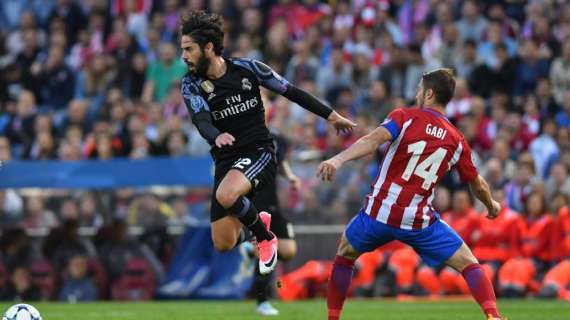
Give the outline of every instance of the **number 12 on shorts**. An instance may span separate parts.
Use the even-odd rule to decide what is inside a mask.
[[[247,158],[241,158],[232,166],[239,169],[244,169],[244,166],[247,166],[251,164],[251,159]]]

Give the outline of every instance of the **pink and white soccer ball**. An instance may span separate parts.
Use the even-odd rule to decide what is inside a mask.
[[[30,305],[26,304],[17,304],[10,307],[5,313],[2,320],[43,320],[38,310],[34,307]]]

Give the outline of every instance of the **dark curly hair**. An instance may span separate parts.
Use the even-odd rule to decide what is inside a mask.
[[[224,34],[223,27],[223,21],[222,17],[216,14],[210,14],[203,11],[197,11],[191,10],[183,13],[181,16],[180,35],[190,36],[202,49],[206,46],[208,42],[212,42],[216,55],[221,55],[224,48],[223,45]]]

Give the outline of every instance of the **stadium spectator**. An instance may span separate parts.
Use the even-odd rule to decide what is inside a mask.
[[[481,40],[486,29],[488,22],[486,18],[481,15],[479,5],[476,1],[464,1],[462,9],[462,17],[457,23],[459,31],[460,36],[462,41],[471,40],[477,42]]]
[[[99,211],[95,194],[90,192],[85,192],[79,199],[79,215],[78,219],[79,221],[79,225],[85,227],[94,227],[99,228],[103,226],[103,217],[101,212]]]
[[[562,104],[561,104],[563,108],[560,112],[556,114],[556,122],[558,126],[562,128],[566,128],[570,127],[570,91],[566,91],[564,95],[564,100]]]
[[[545,186],[546,192],[546,198],[548,202],[554,199],[555,195],[561,194],[566,196],[570,196],[570,178],[567,169],[564,165],[558,163],[553,165],[550,172],[550,176],[546,182]]]
[[[74,200],[76,199],[69,198],[68,199],[64,199],[61,203],[59,210],[60,214],[62,220],[70,219],[71,220],[77,220],[79,216],[78,203]]]
[[[77,255],[70,259],[66,268],[67,278],[63,283],[58,295],[59,300],[73,303],[78,302],[82,302],[93,301],[97,299],[98,295],[97,289],[94,283],[87,275],[87,258],[83,256]]]
[[[79,99],[84,98],[101,99],[113,83],[117,75],[117,71],[112,66],[112,59],[108,56],[101,53],[94,53],[89,59],[84,67],[82,68],[77,79],[77,84],[74,92],[74,96]]]
[[[452,59],[452,64],[459,78],[467,79],[471,79],[471,75],[473,71],[478,65],[480,61],[477,61],[476,42],[472,40],[468,39],[462,43],[460,50],[456,54]]]
[[[570,91],[570,43],[565,43],[562,52],[562,56],[555,59],[552,64],[550,71],[550,80],[552,84],[552,89],[554,98],[557,104],[561,105],[565,104],[566,97],[566,93]]]
[[[326,66],[318,68],[317,72],[316,83],[319,92],[322,96],[331,97],[332,93],[331,91],[340,87],[349,87],[351,84],[351,70],[350,65],[345,63],[344,59],[343,50],[341,47],[334,47],[331,52],[329,62]]]
[[[149,102],[154,101],[163,102],[172,83],[179,80],[186,73],[187,69],[185,65],[181,60],[177,58],[176,49],[174,45],[170,43],[162,43],[159,48],[159,55],[158,60],[151,63],[148,67],[146,75],[146,82],[143,90],[142,97],[144,101]]]
[[[0,296],[0,300],[6,300],[18,302],[31,301],[39,301],[41,298],[41,292],[39,288],[32,283],[30,271],[27,267],[23,266],[18,266],[13,269],[11,279],[7,286],[3,287]]]
[[[45,200],[43,196],[37,194],[29,196],[25,200],[25,218],[23,222],[24,227],[28,228],[41,227],[46,227],[50,228],[58,225],[58,221],[54,213],[45,207]]]
[[[547,211],[546,203],[543,194],[536,192],[529,195],[525,204],[525,221],[521,226],[522,230],[521,235],[521,256],[508,260],[501,267],[499,271],[498,277],[500,289],[505,296],[523,296],[529,290],[536,291],[539,285],[534,278],[536,274],[542,276],[549,269],[555,256],[557,236],[553,218]]]
[[[1,255],[0,256],[2,262],[8,270],[15,270],[20,265],[28,265],[34,257],[31,238],[26,235],[24,228],[13,228],[12,226],[8,226],[8,228],[5,228],[0,240]]]
[[[516,80],[513,94],[515,97],[520,99],[522,96],[535,90],[538,79],[544,77],[548,76],[549,64],[548,60],[540,57],[536,43],[531,40],[527,40],[520,49],[520,53],[521,61],[517,69]]]
[[[10,140],[11,144],[15,144],[21,146],[28,146],[31,144],[34,137],[34,125],[37,113],[37,107],[35,97],[31,91],[23,90],[18,97],[17,108],[16,114],[11,117],[5,131],[6,137]]]
[[[147,247],[131,239],[127,232],[127,224],[122,219],[114,219],[111,224],[99,230],[97,237],[98,249],[99,255],[103,264],[109,275],[111,282],[122,275],[127,262],[130,258],[135,257],[143,258],[150,262],[156,275],[161,279],[163,272],[163,268],[153,252]]]
[[[540,114],[541,118],[548,119],[552,118],[558,112],[560,107],[556,102],[551,92],[551,81],[547,78],[539,79],[536,90],[536,94],[539,106]]]
[[[59,111],[65,108],[74,95],[75,76],[72,70],[64,64],[65,52],[65,48],[53,44],[49,49],[48,58],[42,62],[35,62],[31,67],[31,72],[33,85],[36,90],[35,93],[39,100],[40,105],[45,109],[49,111]]]
[[[76,40],[78,31],[81,30],[84,25],[86,20],[84,16],[83,12],[80,7],[75,1],[67,0],[61,0],[57,1],[55,7],[53,8],[49,18],[50,22],[58,18],[62,20],[65,26],[66,37],[68,38],[70,43],[74,43]]]
[[[53,229],[51,231],[44,243],[43,250],[44,256],[51,261],[58,270],[62,270],[65,268],[72,257],[78,254],[92,257],[96,255],[96,251],[94,245],[89,239],[80,237],[78,230],[79,225],[76,219],[68,219],[63,221],[61,227]]]

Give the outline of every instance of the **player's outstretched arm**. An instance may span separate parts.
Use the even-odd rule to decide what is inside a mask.
[[[333,111],[326,120],[336,129],[338,135],[341,131],[343,133],[352,132],[353,128],[357,125],[354,122],[344,117],[343,117],[335,111]]]
[[[337,133],[346,132],[351,132],[356,125],[357,124],[348,119],[343,117],[335,111],[329,106],[325,104],[311,94],[289,83],[288,89],[283,94],[283,96],[296,103],[305,109],[325,119],[336,129]]]
[[[481,175],[477,175],[477,177],[469,183],[471,189],[477,198],[487,207],[488,211],[487,218],[492,219],[496,218],[500,212],[501,206],[498,202],[492,199],[491,192],[489,187],[487,183]]]
[[[357,159],[370,154],[376,151],[380,145],[392,139],[391,133],[383,126],[380,126],[373,131],[365,136],[362,137],[353,144],[347,149],[338,154],[332,158],[322,162],[319,166],[317,172],[317,176],[321,178],[324,181],[331,181],[334,179],[337,169],[346,162],[352,160]]]
[[[337,131],[337,133],[344,132],[350,132],[357,125],[348,119],[341,116],[329,106],[324,103],[310,93],[293,85],[280,75],[268,66],[260,61],[252,59],[242,58],[237,58],[234,62],[252,71],[256,76],[262,86],[274,92],[282,95],[307,110],[327,120]]]

